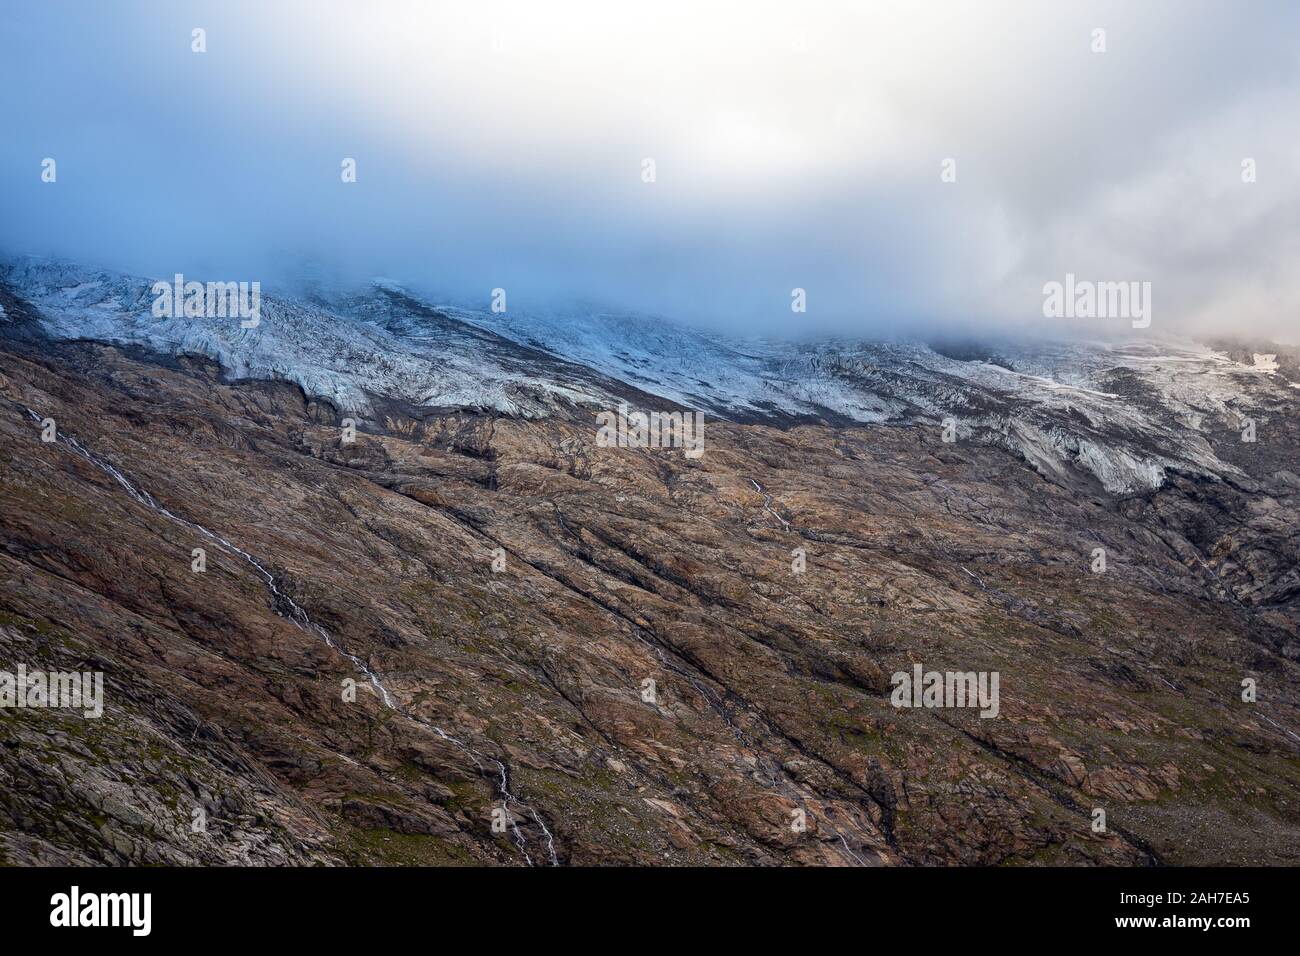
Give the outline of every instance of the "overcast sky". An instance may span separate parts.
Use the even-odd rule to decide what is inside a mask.
[[[1230,330],[1300,339],[1300,4],[1284,2],[780,2],[409,2],[43,3],[0,8],[0,244],[9,253],[59,254],[143,275],[279,281],[308,261],[346,278],[383,275],[486,306],[492,287],[506,287],[512,309],[587,299],[752,332],[921,333],[937,322],[977,333],[1002,326],[1042,329],[1043,283],[1064,278],[1152,282],[1152,331]],[[807,314],[790,312],[792,288],[807,289]],[[356,159],[357,183],[341,182],[341,161]],[[206,29],[207,53],[191,52],[193,28]],[[57,160],[57,182],[41,182],[41,161]],[[1254,159],[1257,182],[1242,182],[1242,161]],[[956,182],[941,181],[947,158],[955,160]],[[655,182],[644,182],[644,159],[654,160]],[[1105,30],[1105,53],[1094,52],[1096,29]]]

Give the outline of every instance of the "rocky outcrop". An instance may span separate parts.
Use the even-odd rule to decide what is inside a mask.
[[[105,673],[104,718],[47,710],[0,710],[0,857],[7,862],[198,863],[742,864],[1295,863],[1300,831],[1295,529],[1300,490],[1276,463],[1295,436],[1279,427],[1266,451],[1216,448],[1242,475],[1235,483],[1184,474],[1156,490],[1120,499],[1042,476],[1015,453],[919,427],[738,424],[709,420],[704,457],[666,450],[599,448],[582,411],[538,419],[380,403],[353,443],[343,443],[339,409],[286,382],[227,382],[207,359],[148,356],[94,343],[10,343],[0,353],[0,652],[4,662]],[[924,669],[1000,673],[1000,713],[891,705],[891,674]],[[45,443],[27,408],[54,421],[66,441]],[[193,548],[206,549],[206,571],[192,571]],[[1254,680],[1258,699],[1242,701],[1242,680]],[[1106,549],[1106,571],[1092,570],[1097,547]],[[105,464],[153,502],[131,495]]]

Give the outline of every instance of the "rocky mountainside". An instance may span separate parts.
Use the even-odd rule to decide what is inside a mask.
[[[217,361],[226,380],[271,379],[296,383],[308,395],[327,400],[343,413],[374,421],[393,403],[422,413],[467,409],[522,417],[579,416],[626,401],[636,406],[693,408],[735,422],[772,424],[934,424],[950,417],[962,438],[1006,448],[1049,477],[1122,494],[1159,488],[1170,470],[1239,481],[1245,473],[1217,450],[1211,435],[1240,432],[1244,421],[1292,416],[1300,396],[1300,363],[1293,348],[1254,352],[1237,344],[1206,345],[1164,338],[1107,343],[1003,343],[999,347],[846,341],[782,342],[724,340],[650,317],[589,312],[539,316],[429,304],[386,279],[354,292],[313,287],[301,296],[264,295],[255,329],[225,316],[154,317],[152,279],[92,271],[65,261],[26,258],[0,263],[0,309],[7,293],[12,314],[0,327],[25,325],[45,339],[110,341],[167,356],[202,355]]]
[[[426,302],[388,283],[341,295],[264,299],[257,329],[226,318],[154,319],[148,281],[25,259],[0,267],[0,667],[104,672],[105,715],[0,707],[0,862],[24,863],[908,864],[1300,863],[1300,431],[1295,357],[1272,349],[1166,343],[1010,346],[731,343],[637,318],[495,316]],[[704,410],[706,452],[598,446],[593,414],[617,404]],[[896,708],[891,676],[923,669],[999,674],[997,717],[966,708]]]

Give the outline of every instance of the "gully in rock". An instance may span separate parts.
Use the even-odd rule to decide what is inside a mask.
[[[164,507],[148,492],[139,488],[111,463],[87,449],[74,437],[58,431],[57,441],[115,480],[134,501],[178,524],[198,532],[253,567],[272,593],[275,612],[301,629],[318,637],[329,647],[344,655],[369,681],[386,707],[430,730],[468,755],[482,773],[487,773],[483,761],[488,760],[495,764],[498,776],[495,784],[520,851],[529,866],[535,865],[511,809],[512,804],[520,806],[531,815],[546,839],[549,865],[559,866],[553,835],[536,810],[523,803],[510,791],[508,770],[504,762],[483,755],[435,725],[402,710],[376,673],[360,658],[342,649],[325,629],[313,621],[305,610],[278,586],[274,575],[251,555],[222,536],[197,523],[181,517]],[[21,406],[28,416],[40,424],[44,419],[28,406]]]

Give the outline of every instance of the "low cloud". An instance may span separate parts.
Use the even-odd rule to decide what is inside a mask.
[[[1070,274],[1097,281],[1151,281],[1154,331],[1228,331],[1293,338],[1300,281],[1291,266],[1300,250],[1300,97],[1296,49],[1300,12],[1293,4],[1175,3],[730,4],[494,4],[146,3],[109,7],[53,2],[8,12],[0,41],[0,180],[5,184],[0,243],[8,252],[64,255],[135,273],[290,281],[306,268],[345,280],[383,274],[445,296],[486,305],[492,287],[509,288],[511,308],[556,308],[579,300],[657,313],[715,327],[772,334],[824,331],[859,335],[1044,330],[1042,285]],[[57,183],[40,182],[42,158],[57,159]],[[807,313],[790,311],[793,288],[806,289]],[[340,163],[355,158],[357,183],[341,182]],[[207,53],[191,52],[193,28],[206,30]],[[1242,181],[1245,159],[1254,161],[1255,182]]]

